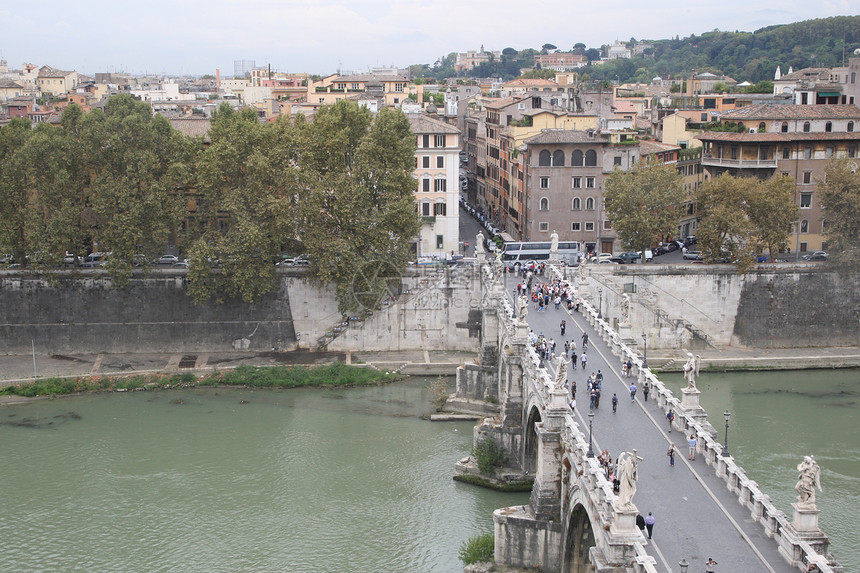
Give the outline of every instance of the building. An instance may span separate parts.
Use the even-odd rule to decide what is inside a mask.
[[[13,80],[2,78],[0,78],[0,102],[5,102],[11,99],[23,96],[25,91],[23,86],[17,82]]]
[[[737,81],[729,76],[721,75],[717,75],[710,72],[698,73],[693,72],[687,82],[687,89],[686,96],[692,96],[702,94],[710,94],[715,93],[718,84],[722,84],[729,88],[736,85]]]
[[[801,212],[801,218],[787,247],[801,251],[822,249],[825,245],[825,216],[817,190],[817,183],[823,176],[827,161],[832,157],[857,157],[860,146],[860,109],[855,105],[763,105],[739,109],[725,114],[719,119],[723,122],[734,122],[746,130],[742,133],[728,132],[704,132],[698,136],[703,144],[702,164],[706,179],[728,173],[734,176],[753,176],[765,179],[781,174],[793,177],[796,187],[795,199]]]
[[[454,66],[455,71],[469,70],[483,63],[488,63],[493,60],[498,61],[502,56],[501,51],[485,52],[482,45],[480,51],[470,51],[463,53],[458,53]]]
[[[565,52],[556,52],[549,54],[538,54],[534,57],[536,69],[549,69],[561,72],[568,72],[587,65],[587,61],[583,55]]]
[[[36,80],[36,86],[44,95],[62,95],[75,88],[79,82],[78,74],[74,71],[65,71],[56,69],[46,65],[40,68]]]
[[[774,78],[774,95],[791,96],[796,105],[825,105],[854,104],[860,100],[855,100],[855,93],[849,87],[851,78],[849,61],[849,67],[831,68],[806,68]],[[851,59],[860,61],[860,57]]]
[[[408,114],[408,118],[413,132],[416,137],[416,165],[414,173],[416,184],[414,193],[418,211],[424,222],[417,239],[417,255],[443,259],[460,252],[459,240],[459,171],[460,133],[458,129],[446,123],[423,114]]]
[[[311,104],[322,105],[330,105],[341,100],[360,95],[369,90],[375,91],[381,89],[381,96],[385,106],[396,108],[412,96],[415,101],[423,104],[424,86],[413,84],[407,77],[388,75],[378,77],[371,74],[362,74],[342,75],[334,74],[317,81],[308,81],[306,89],[306,101]]]

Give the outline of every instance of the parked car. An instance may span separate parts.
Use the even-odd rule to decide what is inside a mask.
[[[110,253],[96,252],[86,256],[81,264],[81,268],[94,268],[102,266],[105,264]]]
[[[183,259],[177,261],[173,263],[173,266],[178,267],[188,267],[188,259]]]
[[[179,258],[174,255],[164,254],[157,260],[157,264],[162,265],[172,265],[178,262]]]
[[[805,255],[801,258],[806,261],[826,261],[828,258],[828,254],[824,251],[816,251],[811,254]]]
[[[703,260],[703,256],[701,251],[695,251],[689,250],[681,256],[686,260]]]
[[[641,254],[638,252],[625,252],[618,255],[618,256],[623,264],[628,263],[632,263],[637,260],[641,260]]]

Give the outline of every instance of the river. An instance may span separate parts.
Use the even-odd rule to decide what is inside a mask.
[[[452,481],[453,465],[471,449],[473,422],[430,423],[416,417],[430,410],[425,378],[394,385],[340,390],[301,389],[282,391],[211,389],[101,394],[0,407],[0,482],[3,486],[0,501],[0,571],[90,571],[233,572],[238,571],[349,572],[451,572],[463,569],[457,555],[461,543],[477,533],[492,532],[492,512],[496,508],[527,503],[528,494],[502,494]]]
[[[402,383],[379,387],[336,390],[301,389],[281,391],[211,389],[103,394],[42,401],[0,408],[0,483],[4,484],[0,504],[0,571],[177,571],[451,572],[463,570],[456,554],[462,542],[475,534],[492,531],[493,509],[527,503],[528,494],[500,494],[452,481],[453,463],[470,451],[473,422],[430,423],[417,417],[429,411],[427,379],[414,378]],[[846,571],[860,571],[860,373],[856,370],[704,374],[700,376],[701,401],[723,440],[723,410],[730,409],[729,448],[737,460],[790,518],[797,466],[803,455],[814,454],[822,468],[821,524]],[[677,391],[680,375],[662,376]]]

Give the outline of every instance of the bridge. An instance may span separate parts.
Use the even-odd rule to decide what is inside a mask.
[[[818,511],[813,498],[805,503],[795,503],[791,518],[780,511],[730,454],[699,404],[699,390],[690,385],[679,399],[648,369],[630,325],[629,297],[623,315],[618,315],[619,297],[605,307],[599,267],[575,269],[559,267],[552,260],[540,282],[565,281],[579,304],[579,313],[551,305],[543,312],[520,312],[514,292],[518,278],[503,273],[499,262],[480,261],[482,364],[461,366],[457,374],[457,393],[452,399],[461,408],[481,409],[482,400],[498,403],[498,414],[484,418],[474,429],[475,443],[489,438],[505,451],[511,472],[490,477],[504,481],[534,480],[529,505],[498,509],[494,514],[495,561],[498,566],[554,572],[612,571],[645,572],[692,571],[702,571],[709,557],[717,561],[721,571],[805,572],[813,564],[822,572],[842,572],[842,568],[828,553],[828,538],[818,526]],[[556,338],[559,348],[566,339],[580,343],[582,333],[589,334],[588,369],[541,360],[531,344],[529,330]],[[637,460],[638,478],[616,493],[595,453],[603,450]],[[600,407],[590,411],[585,381],[588,374],[599,370],[604,374]],[[650,513],[657,519],[650,539],[636,526],[636,516]],[[458,474],[479,474],[474,459],[458,462]],[[632,381],[641,389],[647,381],[651,390],[646,402],[640,390],[632,400],[628,388]],[[575,412],[570,406],[566,378],[577,381]],[[687,460],[688,436],[698,435],[695,460]],[[671,443],[678,449],[673,467],[666,453]],[[558,337],[561,319],[568,323],[565,337]],[[621,372],[627,360],[633,364],[629,378]],[[611,395],[619,397],[617,412],[612,412]],[[666,417],[669,408],[676,414],[671,424]],[[604,318],[603,309],[614,315],[611,321]],[[569,370],[557,376],[557,366]]]

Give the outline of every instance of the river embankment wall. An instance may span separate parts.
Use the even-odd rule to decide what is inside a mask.
[[[0,271],[0,354],[29,354],[34,347],[38,354],[70,354],[84,352],[123,353],[158,353],[293,350],[302,348],[351,351],[418,350],[478,350],[478,326],[473,324],[480,302],[471,274],[455,268],[423,269],[410,270],[402,276],[403,293],[390,301],[382,301],[378,307],[357,313],[359,320],[351,321],[339,311],[333,288],[310,281],[302,269],[283,269],[278,272],[279,289],[251,305],[237,299],[197,306],[187,294],[187,272],[183,269],[153,269],[148,274],[136,273],[128,285],[117,289],[106,272],[98,270],[82,272],[64,271],[38,276],[19,271]]]

